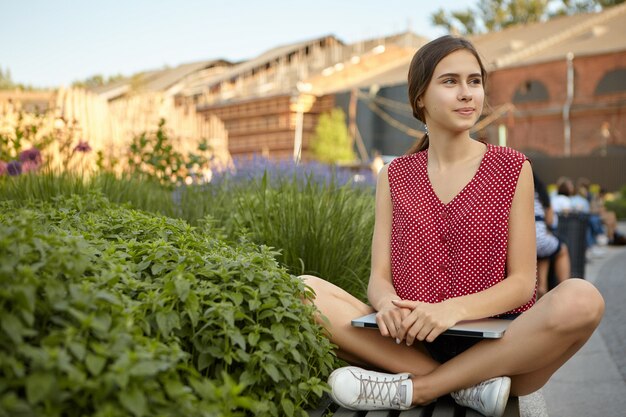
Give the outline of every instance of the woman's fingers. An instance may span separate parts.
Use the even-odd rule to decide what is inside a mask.
[[[382,316],[378,315],[376,316],[376,320],[378,327],[379,331],[383,336],[387,337],[391,335],[387,325],[383,319]]]
[[[392,310],[394,311],[379,312],[376,316],[377,324],[378,324],[381,335],[388,337],[397,338],[398,336],[398,329],[402,321],[402,316],[400,311]]]
[[[392,300],[392,302],[395,306],[400,308],[405,309],[413,310],[418,306],[419,302],[408,300]]]

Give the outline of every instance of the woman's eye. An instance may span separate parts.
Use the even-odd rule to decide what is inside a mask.
[[[473,84],[478,85],[482,84],[482,81],[481,80],[477,78],[478,79],[474,79],[470,80],[470,84]]]
[[[455,80],[453,79],[446,79],[442,82],[445,84],[451,84],[455,82]]]

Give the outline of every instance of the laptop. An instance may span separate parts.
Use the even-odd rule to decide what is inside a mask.
[[[445,335],[462,336],[468,337],[487,338],[492,339],[497,338],[501,338],[510,324],[512,320],[492,318],[485,318],[485,319],[462,321],[458,323],[441,334]],[[376,321],[376,313],[372,313],[352,320],[351,324],[355,327],[374,328],[378,328]]]

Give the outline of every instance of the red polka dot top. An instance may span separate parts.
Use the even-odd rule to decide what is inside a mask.
[[[443,204],[434,192],[427,173],[428,150],[397,158],[390,163],[388,173],[393,210],[391,244],[391,260],[393,285],[400,298],[432,303],[482,291],[505,279],[506,271],[508,228],[508,218],[517,182],[523,163],[527,158],[522,154],[512,149],[488,144],[487,149],[476,173],[467,185],[448,204]],[[529,309],[534,303],[534,297],[527,303],[507,313],[518,313]]]

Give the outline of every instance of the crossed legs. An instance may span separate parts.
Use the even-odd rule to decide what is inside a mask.
[[[600,322],[604,309],[604,302],[598,291],[588,282],[578,279],[569,279],[541,298],[533,307],[513,321],[502,339],[482,341],[444,364],[437,363],[422,349],[399,344],[374,330],[350,327],[351,318],[372,312],[371,308],[343,290],[324,280],[311,276],[304,276],[305,281],[316,293],[315,304],[320,311],[319,322],[328,330],[332,342],[338,346],[338,356],[352,363],[393,373],[408,372],[413,374],[413,404],[424,404],[453,391],[471,386],[489,378],[506,375],[512,378],[511,394],[519,396],[531,393],[544,386],[553,373],[578,351],[588,339]]]

